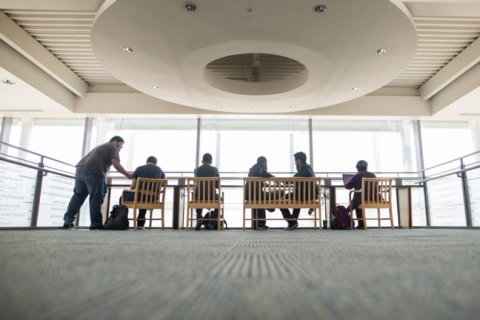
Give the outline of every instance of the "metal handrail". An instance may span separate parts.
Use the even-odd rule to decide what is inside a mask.
[[[56,171],[47,169],[37,166],[35,166],[24,163],[9,159],[1,157],[0,156],[0,160],[3,161],[15,164],[32,169],[39,171],[55,174],[65,177],[74,179],[76,177],[73,175],[69,175]]]
[[[452,160],[450,160],[441,164],[436,165],[419,171],[419,173],[422,172],[426,172],[424,171],[430,170],[449,163],[460,160],[464,158],[466,158],[476,154],[480,153],[480,150],[477,151],[472,153]]]
[[[41,157],[41,158],[50,160],[66,165],[71,167],[75,167],[74,165],[46,156],[20,147],[12,145],[8,143],[1,141],[0,140],[0,145],[3,145],[17,149],[28,153],[31,154]],[[14,157],[9,155],[4,154],[0,154],[9,157]],[[29,160],[24,160],[27,161]]]
[[[416,181],[415,184],[426,182],[442,178],[455,174],[461,173],[480,168],[480,165],[476,165],[478,166],[463,169],[453,172],[439,176],[429,178],[421,180]]]

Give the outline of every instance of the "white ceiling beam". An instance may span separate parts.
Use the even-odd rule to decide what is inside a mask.
[[[102,4],[106,0],[40,0],[0,0],[0,9],[27,10],[52,10],[85,11],[97,11]]]
[[[0,67],[17,77],[35,89],[42,93],[70,111],[74,111],[75,99],[75,95],[68,89],[21,54],[0,39]],[[35,101],[32,101],[32,108],[35,108]],[[2,105],[2,99],[0,99],[0,105]],[[9,107],[4,105],[1,107]]]
[[[430,99],[432,110],[432,115],[453,116],[461,114],[463,111],[456,102],[460,100],[474,91],[478,90],[480,87],[480,63],[477,63],[476,65],[467,71]],[[478,105],[478,100],[473,103]]]
[[[451,83],[460,76],[480,61],[480,38],[479,38],[469,46],[430,79],[420,88],[420,94],[423,100],[429,99]]]
[[[83,97],[85,96],[88,89],[88,84],[79,77],[39,43],[5,14],[0,11],[0,39],[2,40],[35,64],[78,96]]]
[[[408,9],[414,17],[480,17],[480,0],[410,0],[408,1],[403,1]]]

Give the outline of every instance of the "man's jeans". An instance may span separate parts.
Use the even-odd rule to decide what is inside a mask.
[[[73,223],[77,214],[78,213],[86,198],[90,195],[89,201],[91,225],[96,226],[102,225],[102,217],[101,208],[103,203],[105,192],[105,182],[104,178],[83,167],[79,167],[76,169],[75,180],[74,195],[73,195],[67,208],[67,211],[64,216],[64,223]]]

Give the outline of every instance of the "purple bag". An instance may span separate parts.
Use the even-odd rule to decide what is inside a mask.
[[[337,204],[334,208],[332,208],[330,215],[330,221],[331,229],[351,230],[350,229],[350,215],[348,211],[347,211],[345,207]]]

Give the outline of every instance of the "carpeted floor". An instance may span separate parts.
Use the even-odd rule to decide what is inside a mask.
[[[289,233],[279,230],[242,232],[237,230],[215,231],[98,231],[80,230],[0,231],[0,319],[265,319],[471,319],[480,317],[480,230],[376,230],[366,231],[297,230]]]

